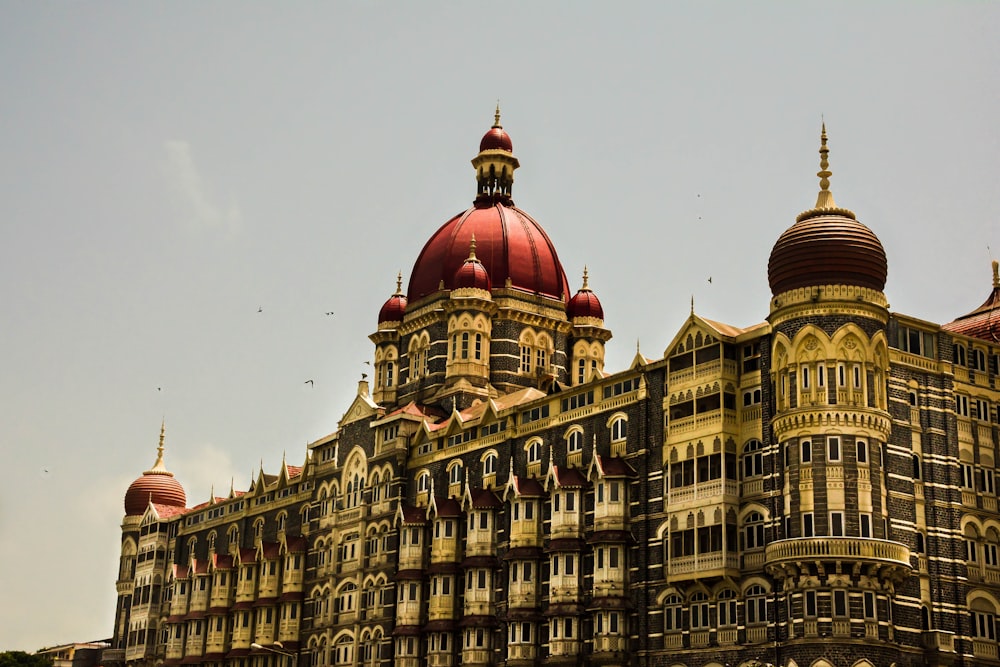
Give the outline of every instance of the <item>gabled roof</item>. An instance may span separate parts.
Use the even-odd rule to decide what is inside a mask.
[[[465,495],[463,499],[463,506],[468,508],[477,509],[496,509],[502,507],[503,504],[494,492],[488,489],[472,489],[467,486]]]
[[[504,498],[508,498],[511,493],[516,497],[542,497],[546,495],[542,484],[534,478],[511,475],[508,480],[504,493]]]
[[[462,516],[462,508],[460,503],[455,499],[446,497],[432,496],[431,501],[427,509],[427,517],[431,518],[435,516],[440,517],[458,517]]]
[[[596,471],[599,478],[618,477],[636,477],[638,473],[624,460],[620,458],[600,455],[594,455],[587,478],[593,479]]]
[[[401,503],[397,506],[396,519],[397,523],[404,525],[426,525],[427,521],[426,511],[421,508],[410,506]]]
[[[584,488],[590,485],[586,477],[580,469],[551,465],[545,481],[545,488],[547,489],[553,486],[557,488]]]
[[[688,318],[670,342],[665,348],[664,357],[670,357],[673,351],[692,329],[699,329],[713,333],[716,337],[733,342],[738,338],[750,334],[757,333],[764,334],[770,326],[766,321],[745,328],[741,328],[736,326],[707,319],[696,314],[692,309]]]

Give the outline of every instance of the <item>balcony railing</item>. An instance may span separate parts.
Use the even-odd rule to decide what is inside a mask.
[[[901,568],[901,574],[910,570],[910,550],[905,545],[895,542],[870,538],[838,537],[812,537],[780,540],[767,545],[765,553],[765,563],[770,566],[786,562],[837,560],[856,560],[881,564]]]

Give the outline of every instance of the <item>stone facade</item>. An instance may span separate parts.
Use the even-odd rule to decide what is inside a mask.
[[[611,336],[594,309],[577,318],[562,300],[515,286],[443,289],[407,304],[397,288],[398,310],[373,333],[376,378],[362,381],[335,432],[309,445],[302,463],[259,475],[252,485],[190,508],[151,499],[143,513],[127,513],[123,523],[116,623],[104,665],[221,667],[647,665],[670,667],[999,665],[996,620],[1000,610],[1000,517],[997,468],[1000,343],[889,311],[874,266],[859,283],[804,284],[772,255],[784,273],[765,322],[742,329],[691,315],[657,360],[638,355],[622,372],[605,372],[602,348]],[[476,163],[517,166],[498,120]],[[828,219],[855,225],[853,213],[833,207],[826,183],[815,210]],[[510,182],[505,182],[491,205],[509,206]],[[818,229],[807,211],[795,225]],[[480,225],[473,236],[482,243],[492,231]],[[477,205],[492,192],[481,185]],[[162,475],[162,443],[155,473]]]

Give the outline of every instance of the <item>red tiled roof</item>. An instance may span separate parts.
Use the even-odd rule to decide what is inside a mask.
[[[594,532],[589,536],[588,541],[590,544],[603,543],[611,543],[634,542],[634,538],[629,530],[603,530]]]
[[[426,512],[424,509],[405,505],[401,505],[401,511],[404,525],[425,525],[427,522]]]
[[[486,489],[471,489],[470,492],[472,503],[472,507],[476,509],[495,509],[503,507],[503,504],[493,491]]]
[[[431,563],[426,570],[428,574],[453,574],[459,571],[459,564],[456,562],[439,562],[435,563]]]
[[[456,626],[456,620],[452,619],[441,619],[428,622],[423,627],[423,632],[445,632],[454,630]]]
[[[975,338],[995,343],[1000,341],[1000,286],[996,286],[992,291],[987,299],[980,307],[969,313],[958,318],[950,323],[943,325],[942,329],[961,335]]]
[[[504,560],[535,559],[540,558],[543,552],[541,547],[516,547],[508,550],[504,556]]]
[[[466,615],[462,617],[458,627],[495,627],[497,624],[497,620],[494,616],[488,615]]]
[[[277,559],[280,555],[280,544],[276,542],[268,542],[270,541],[262,543],[263,558],[269,560]]]
[[[469,556],[463,559],[460,566],[464,569],[479,568],[484,568],[497,569],[499,565],[498,559],[492,555],[488,555],[484,556]]]
[[[212,557],[213,566],[217,569],[229,569],[233,568],[233,557],[228,554],[222,554],[214,553]]]
[[[421,633],[421,627],[418,625],[409,625],[403,626],[397,625],[392,632],[392,636],[419,636]]]
[[[533,478],[514,476],[512,480],[515,491],[518,496],[535,497],[544,497],[546,494],[540,482]]]
[[[553,466],[554,478],[557,486],[565,488],[586,488],[589,484],[588,480],[580,470],[575,468],[568,468],[557,466]]]
[[[633,477],[637,476],[637,472],[624,460],[617,457],[609,457],[598,455],[597,462],[604,477]]]
[[[435,500],[436,514],[440,517],[461,517],[463,514],[461,506],[459,502],[453,498],[441,497],[437,497]]]
[[[407,580],[421,580],[424,576],[423,570],[417,569],[403,569],[405,570],[400,570],[394,575],[394,579],[398,581]]]
[[[308,551],[308,539],[304,536],[293,536],[295,537],[286,538],[286,547],[288,552],[293,553],[304,553]]]
[[[586,611],[584,607],[581,603],[558,603],[550,604],[545,610],[544,615],[548,617],[555,616],[582,616]]]
[[[547,553],[555,552],[582,551],[586,546],[585,541],[580,538],[560,538],[551,540],[545,550]]]

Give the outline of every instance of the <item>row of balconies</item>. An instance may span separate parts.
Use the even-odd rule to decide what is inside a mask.
[[[724,645],[734,645],[739,643],[739,630],[735,627],[728,627],[715,630],[703,629],[692,630],[686,633],[680,630],[664,633],[664,648],[670,648],[703,647],[715,644]],[[746,626],[744,633],[745,637],[743,644],[759,644],[768,641],[767,625]]]

